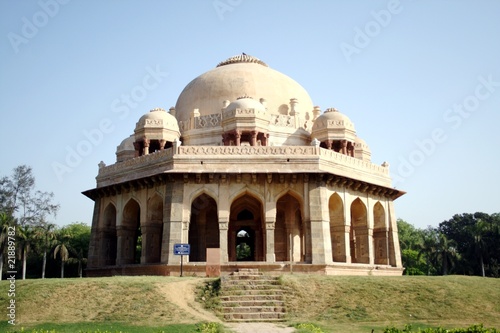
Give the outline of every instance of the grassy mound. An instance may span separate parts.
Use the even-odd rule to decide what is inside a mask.
[[[391,325],[403,326],[404,324],[413,323],[415,327],[439,326],[456,327],[466,327],[473,324],[483,323],[487,327],[500,327],[500,279],[458,276],[436,277],[331,277],[319,276],[287,275],[282,277],[282,282],[287,290],[287,304],[290,320],[297,322],[313,322],[333,331],[337,328],[357,326],[378,329]]]
[[[286,291],[286,300],[290,324],[313,323],[319,326],[326,332],[372,332],[382,332],[385,327],[391,326],[402,327],[406,324],[412,324],[414,328],[437,327],[459,328],[482,323],[486,327],[500,328],[500,279],[456,276],[437,277],[332,277],[296,274],[282,276],[281,282]],[[209,279],[168,277],[140,277],[87,278],[83,279],[53,279],[16,281],[16,328],[31,327],[57,328],[57,332],[74,332],[77,327],[88,329],[96,328],[132,332],[151,332],[168,327],[168,332],[184,332],[193,332],[197,323],[218,321],[214,314],[203,312],[202,305],[195,302],[195,285],[204,286]],[[0,281],[0,304],[7,305],[8,299],[8,281]],[[0,322],[0,332],[10,328],[6,321]]]

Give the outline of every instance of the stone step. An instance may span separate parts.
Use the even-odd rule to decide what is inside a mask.
[[[272,305],[268,305],[264,306],[238,306],[232,307],[224,306],[220,309],[224,313],[263,313],[261,312],[268,313],[281,313],[285,312],[285,310],[284,306]]]
[[[280,286],[280,283],[277,281],[266,281],[255,280],[251,281],[227,281],[222,283],[221,286],[225,288],[237,287],[239,288],[243,287],[258,288],[266,288]]]
[[[239,300],[235,301],[222,301],[221,304],[223,308],[245,308],[258,307],[262,308],[269,307],[275,307],[275,308],[279,307],[284,308],[284,301],[272,300]]]
[[[244,322],[264,322],[285,321],[286,313],[226,313],[223,317],[225,321],[230,321],[235,322],[239,321]]]
[[[246,289],[244,290],[240,289],[236,289],[228,290],[227,289],[220,292],[220,296],[249,296],[254,295],[258,296],[279,295],[279,296],[283,295],[283,290],[275,289],[249,289],[251,290]]]
[[[286,312],[281,285],[277,278],[262,275],[257,269],[240,269],[239,271],[232,274],[221,279],[221,283],[220,298],[221,302],[220,313],[224,320],[229,321],[236,321],[251,322],[259,321],[263,322],[268,321],[284,321]]]
[[[259,270],[260,269],[248,268],[241,268],[237,271],[230,274],[233,275],[254,275],[262,275],[261,271],[260,273]]]
[[[237,302],[258,301],[283,301],[283,296],[282,294],[278,295],[274,294],[264,295],[257,295],[253,294],[255,295],[228,295],[220,296],[221,303],[222,302]]]

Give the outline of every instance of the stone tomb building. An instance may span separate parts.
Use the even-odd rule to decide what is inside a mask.
[[[313,103],[306,90],[291,78],[273,69],[257,58],[243,54],[228,59],[191,81],[181,93],[175,106],[168,111],[158,108],[146,113],[138,120],[134,132],[117,147],[115,165],[99,164],[96,188],[82,192],[95,202],[87,272],[89,276],[146,274],[179,275],[180,257],[174,254],[174,243],[190,243],[191,253],[183,258],[185,273],[206,275],[207,249],[219,249],[221,274],[227,274],[239,268],[256,268],[273,273],[290,272],[315,272],[325,274],[363,274],[400,275],[403,271],[393,201],[404,193],[392,187],[387,164],[378,165],[371,162],[369,146],[357,134],[354,125],[347,116],[333,108],[323,111]]]

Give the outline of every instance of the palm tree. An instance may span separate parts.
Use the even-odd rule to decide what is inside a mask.
[[[41,225],[35,229],[35,237],[39,240],[40,248],[43,253],[42,272],[42,279],[46,278],[45,277],[47,253],[52,247],[55,239],[55,231],[56,225],[51,223],[47,223],[42,221]]]
[[[6,246],[8,242],[8,234],[9,228],[13,220],[11,216],[4,212],[1,212],[0,215],[0,280],[2,280],[3,274],[3,265],[4,261],[3,254]]]
[[[78,274],[81,279],[83,275],[83,265],[86,264],[87,260],[87,258],[85,258],[83,251],[84,250],[80,248],[78,252],[76,252],[76,257],[74,258],[69,258],[68,261],[70,263],[77,263],[78,265]]]
[[[456,248],[456,242],[453,240],[449,240],[444,233],[439,233],[436,246],[436,251],[437,259],[441,262],[442,272],[443,275],[447,275],[449,267],[453,266],[454,262],[459,256],[458,252]]]
[[[25,280],[26,278],[26,266],[28,253],[30,250],[34,242],[34,233],[33,228],[28,225],[22,226],[20,225],[16,227],[17,246],[18,248],[18,255],[22,260],[22,279]]]
[[[431,267],[437,271],[437,259],[436,255],[437,233],[435,229],[430,228],[423,231],[421,235],[421,241],[418,245],[418,255],[417,260],[420,260],[421,256],[424,256],[426,262],[427,268],[427,275],[431,275]]]
[[[67,233],[63,232],[61,232],[57,235],[56,240],[56,245],[54,249],[54,260],[55,258],[56,260],[58,253],[61,259],[61,278],[64,278],[64,266],[66,261],[68,261],[69,257],[69,252],[70,248],[69,241],[71,237],[71,235]]]

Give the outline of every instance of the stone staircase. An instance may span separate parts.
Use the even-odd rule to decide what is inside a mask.
[[[238,271],[221,278],[221,291],[220,295],[222,316],[225,321],[236,322],[272,322],[285,320],[286,312],[283,297],[283,291],[277,278],[262,275],[257,269],[239,269]]]

